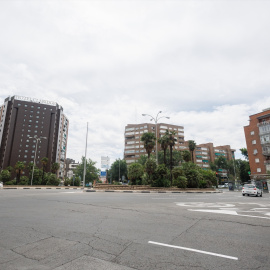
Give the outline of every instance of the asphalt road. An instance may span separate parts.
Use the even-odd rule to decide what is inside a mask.
[[[46,270],[50,269],[59,270],[119,269],[123,270],[138,269],[220,269],[224,270],[247,269],[270,270],[270,195],[265,193],[263,197],[244,197],[238,192],[228,192],[211,194],[169,193],[120,193],[100,192],[90,193],[76,190],[0,190],[0,270]]]

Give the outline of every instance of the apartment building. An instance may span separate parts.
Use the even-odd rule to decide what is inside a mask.
[[[184,127],[180,126],[162,123],[158,123],[157,125],[148,123],[144,123],[140,124],[128,124],[125,128],[125,139],[124,158],[128,165],[138,160],[141,155],[147,155],[144,146],[143,142],[141,142],[141,137],[143,133],[150,132],[157,134],[157,139],[161,138],[166,131],[167,130],[177,132],[175,137],[177,141],[174,147],[175,150],[181,149],[181,147],[184,142]],[[158,151],[161,151],[160,146],[158,143]],[[156,150],[156,147],[153,148],[153,154]]]
[[[218,146],[214,146],[213,143],[203,143],[205,144],[200,144],[196,145],[196,148],[193,154],[193,156],[195,163],[199,166],[204,169],[210,169],[210,162],[214,162],[218,157],[222,156],[228,160],[230,160],[234,159],[234,155],[235,149],[231,149],[230,145]],[[224,178],[227,182],[227,170],[221,169],[219,169],[219,174],[222,180]],[[188,141],[185,141],[183,145],[181,146],[181,150],[188,150],[189,152]]]
[[[249,160],[250,167],[251,171],[251,179],[258,180],[262,180],[270,177],[268,173],[267,175],[267,171],[270,171],[270,107],[261,112],[253,115],[249,116],[249,125],[245,126],[244,129]]]
[[[9,166],[15,167],[14,166],[18,160],[27,164],[35,161],[36,165],[41,168],[42,167],[41,160],[43,157],[47,157],[49,161],[47,170],[50,170],[53,163],[58,162],[60,167],[57,173],[58,177],[63,178],[65,168],[64,164],[66,157],[69,121],[63,113],[63,108],[55,102],[26,97],[16,96],[5,98],[4,103],[0,108],[0,170],[4,169]]]

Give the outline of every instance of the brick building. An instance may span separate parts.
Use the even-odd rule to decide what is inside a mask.
[[[18,96],[5,98],[4,104],[0,108],[0,170],[4,169],[9,166],[15,167],[14,166],[18,160],[27,164],[34,161],[35,154],[36,152],[36,165],[41,168],[41,159],[46,156],[49,160],[48,167],[47,169],[50,170],[53,163],[59,163],[60,167],[57,173],[60,178],[64,176],[66,153],[69,121],[63,113],[63,108],[55,102],[48,101],[24,97]]]
[[[258,180],[268,178],[267,171],[270,171],[270,108],[268,108],[259,113],[249,116],[249,125],[245,126],[244,129],[249,160],[250,167],[251,173],[251,179]]]

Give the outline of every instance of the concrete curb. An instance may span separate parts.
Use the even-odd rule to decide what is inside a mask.
[[[175,194],[184,193],[209,193],[207,194],[216,193],[224,193],[221,191],[214,191],[208,192],[210,191],[205,192],[199,191],[161,191],[155,190],[157,191],[141,190],[96,190],[92,189],[94,190],[84,190],[84,192],[107,192],[124,193],[147,193],[145,194],[152,193],[177,193]]]

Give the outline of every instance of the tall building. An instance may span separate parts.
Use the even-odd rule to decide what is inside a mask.
[[[262,180],[270,177],[268,173],[267,175],[267,171],[270,171],[270,107],[261,112],[253,115],[249,116],[249,125],[244,127],[247,148],[251,173],[251,179],[258,180]]]
[[[64,164],[66,157],[68,131],[69,121],[63,113],[63,108],[55,102],[19,96],[5,98],[4,104],[0,108],[0,170],[10,166],[14,166],[18,160],[27,164],[34,161],[35,155],[36,153],[36,166],[41,167],[41,160],[43,157],[47,157],[49,161],[47,170],[50,170],[53,163],[58,162],[60,167],[57,173],[61,179],[64,175],[65,168]]]
[[[128,165],[138,160],[141,155],[147,155],[144,146],[143,142],[141,142],[141,137],[143,133],[150,132],[154,133],[156,136],[156,125],[148,123],[144,123],[140,124],[128,124],[125,128],[125,139],[124,158]],[[181,149],[181,147],[184,142],[184,130],[183,126],[180,126],[162,123],[157,123],[157,138],[160,138],[167,130],[177,132],[175,137],[177,140],[174,149]],[[158,143],[158,151],[161,151],[160,146]],[[154,154],[156,150],[154,146],[153,152]]]

